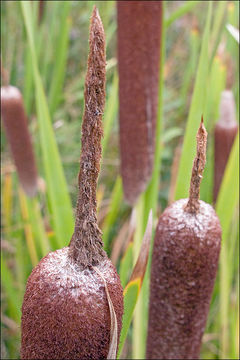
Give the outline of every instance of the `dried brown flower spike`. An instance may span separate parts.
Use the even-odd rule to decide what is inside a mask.
[[[152,261],[148,335],[147,346],[147,359],[197,359],[200,353],[201,341],[207,318],[213,288],[217,270],[221,239],[221,228],[217,215],[212,207],[199,199],[199,189],[206,158],[206,145],[207,133],[202,121],[197,136],[197,152],[192,171],[189,199],[182,199],[175,202],[164,211],[159,220],[155,236]]]
[[[85,108],[82,127],[82,147],[79,180],[79,193],[77,206],[75,230],[69,246],[48,254],[34,269],[28,280],[22,308],[22,336],[21,355],[22,359],[92,359],[115,358],[121,327],[123,308],[123,293],[119,278],[116,270],[102,248],[101,232],[98,227],[96,213],[96,188],[100,164],[102,127],[101,122],[105,99],[105,40],[103,26],[97,10],[94,6],[90,29],[90,48],[85,86]]]
[[[130,204],[134,204],[141,193],[145,189],[152,174],[153,161],[155,148],[155,133],[158,99],[158,86],[160,55],[160,44],[162,24],[162,1],[117,1],[118,21],[118,55],[119,77],[119,90],[120,112],[119,116],[120,124],[121,173],[123,181],[124,194],[126,199]]]
[[[13,86],[8,85],[1,87],[1,113],[7,138],[17,171],[21,185],[28,196],[32,196],[36,195],[38,186],[37,181],[38,177],[34,154],[29,131],[28,128],[26,115],[24,109],[23,99],[19,89]]]
[[[231,90],[227,90],[222,92],[221,98],[220,109],[220,117],[215,127],[214,137],[215,143],[215,148],[214,181],[214,202],[216,201],[219,190],[224,172],[228,159],[234,140],[238,130],[238,125],[236,121],[235,107],[234,96]]]

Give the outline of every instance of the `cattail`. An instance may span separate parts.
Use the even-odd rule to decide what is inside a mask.
[[[117,1],[118,21],[118,55],[119,77],[120,124],[121,176],[122,174],[124,192],[126,200],[131,204],[135,203],[138,197],[145,188],[151,176],[152,171],[155,146],[155,132],[158,101],[158,86],[160,54],[160,45],[162,22],[162,1]]]
[[[26,115],[24,110],[24,106],[22,96],[18,88],[9,85],[1,87],[1,113],[5,130],[7,139],[9,143],[11,152],[14,160],[21,185],[28,196],[32,196],[36,195],[38,186],[37,183],[38,177],[34,154],[29,131],[28,128]]]
[[[148,339],[147,344],[147,359],[198,359],[200,350],[201,340],[205,326],[217,270],[221,239],[221,227],[214,209],[208,204],[199,200],[199,193],[201,180],[206,158],[206,144],[207,134],[202,121],[197,136],[197,154],[194,161],[189,195],[189,199],[182,199],[175,202],[164,211],[159,220],[156,232],[153,250],[150,295]]]
[[[215,152],[214,175],[214,203],[217,198],[224,172],[228,159],[234,140],[238,130],[238,125],[236,121],[235,107],[234,96],[231,90],[227,90],[222,92],[220,106],[220,117],[215,127],[214,137],[215,141]]]
[[[42,0],[39,0],[38,9],[38,23],[40,24],[42,20],[44,13],[44,6],[46,5],[46,1]]]
[[[69,246],[48,254],[34,269],[28,280],[22,308],[22,332],[21,355],[22,359],[94,359],[115,358],[121,327],[123,308],[123,292],[117,272],[102,247],[101,232],[97,225],[96,204],[96,189],[101,156],[102,118],[105,100],[105,38],[102,23],[95,6],[91,17],[90,36],[90,50],[88,60],[88,68],[85,83],[85,108],[82,127],[82,149],[80,162],[79,183],[79,193],[77,205],[75,229]],[[115,351],[109,350],[114,340],[116,344]],[[113,331],[114,318],[115,320],[115,331]]]

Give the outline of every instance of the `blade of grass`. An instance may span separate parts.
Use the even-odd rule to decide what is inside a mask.
[[[38,257],[36,248],[32,229],[29,219],[30,218],[28,209],[26,196],[23,190],[19,187],[18,191],[20,207],[24,226],[25,237],[31,261],[33,267],[37,265],[38,261]]]
[[[186,68],[183,78],[183,83],[181,91],[181,96],[183,100],[183,104],[185,102],[188,92],[193,76],[195,73],[197,65],[197,57],[199,49],[200,44],[200,40],[199,31],[196,29],[192,29],[190,33],[190,47],[189,62]]]
[[[103,237],[104,248],[107,252],[109,249],[109,237],[112,226],[114,223],[117,217],[119,209],[123,196],[122,182],[120,176],[118,176],[115,183],[111,196],[108,214],[107,215],[104,220],[102,227]]]
[[[229,342],[229,334],[228,330],[229,324],[229,295],[231,286],[230,281],[230,269],[231,265],[228,250],[229,244],[228,235],[232,217],[238,202],[239,196],[239,176],[235,174],[239,174],[239,146],[238,148],[239,134],[235,140],[227,165],[225,170],[216,205],[216,211],[222,227],[222,248],[220,256],[220,311],[221,331],[220,346],[222,359],[228,358]]]
[[[51,124],[50,116],[42,83],[39,73],[32,29],[32,17],[30,3],[27,1],[21,1],[22,11],[27,32],[29,46],[31,51],[35,86],[35,93],[40,133],[40,139],[47,184],[47,193],[49,197],[53,216],[54,229],[56,233],[57,240],[60,247],[66,245],[71,237],[74,225],[71,203],[63,170],[53,130]]]
[[[143,314],[143,293],[138,298],[134,313],[133,322],[133,328],[132,351],[132,355],[134,359],[140,359],[144,357],[145,349],[145,344],[143,340],[144,338]],[[142,219],[144,218],[144,194],[142,194],[139,199],[137,203],[135,208],[136,214],[136,230],[134,235],[133,250],[133,257],[134,263],[136,263],[138,255],[140,252],[141,245],[143,233],[143,223]]]
[[[132,268],[133,256],[133,242],[130,242],[122,258],[120,263],[120,267],[119,274],[122,286],[125,287],[128,281],[129,272],[130,272]]]
[[[189,12],[201,1],[186,1],[183,5],[178,7],[165,21],[165,25],[166,29],[168,27],[175,21]]]
[[[188,192],[190,180],[192,164],[193,163],[195,143],[195,138],[201,117],[203,113],[205,105],[206,95],[206,88],[208,72],[208,46],[210,25],[212,13],[212,2],[209,2],[208,12],[207,19],[204,32],[200,57],[196,78],[193,94],[186,127],[182,152],[177,179],[175,195],[175,200],[188,197]]]
[[[62,6],[62,10],[60,18],[60,24],[61,24],[56,46],[55,55],[56,60],[54,63],[54,67],[50,86],[49,95],[49,104],[50,114],[53,115],[61,99],[62,88],[63,88],[64,77],[66,73],[66,67],[68,50],[69,38],[69,33],[71,26],[71,21],[69,17],[69,14],[71,6],[71,1],[63,1]]]
[[[39,27],[37,22],[35,22],[36,30],[34,38],[37,42],[35,46],[37,58],[37,62],[40,64],[39,71],[42,79],[43,85],[45,89],[49,89],[51,76],[50,73],[52,70],[52,64],[55,64],[56,59],[54,59],[55,55],[53,50],[57,41],[58,33],[61,31],[59,21],[61,9],[63,5],[63,2],[54,1],[50,1],[46,3],[45,14],[45,20],[43,24]],[[48,51],[44,50],[48,47]],[[44,26],[46,22],[46,28]]]
[[[124,290],[124,313],[123,317],[122,328],[120,336],[119,348],[117,358],[121,355],[122,350],[132,318],[133,312],[136,304],[139,299],[139,296],[146,269],[147,263],[148,261],[150,244],[152,231],[152,210],[149,215],[146,229],[141,246],[138,258],[137,259],[136,264],[133,270],[130,280]]]
[[[37,244],[40,249],[41,257],[45,256],[50,250],[50,246],[49,241],[47,235],[45,231],[44,225],[39,206],[38,200],[35,198],[28,198],[27,201],[28,210],[30,217],[30,221],[34,236]]]
[[[5,230],[7,233],[11,224],[12,210],[12,176],[10,172],[9,173],[7,172],[4,177],[3,196],[2,201],[3,199],[3,213]]]
[[[211,33],[211,42],[212,48],[211,59],[210,63],[212,63],[212,61],[215,55],[219,42],[222,32],[224,28],[223,24],[224,20],[224,17],[226,13],[227,1],[219,1],[216,8],[213,20],[213,24]]]
[[[106,107],[105,114],[103,118],[104,138],[103,136],[102,145],[102,158],[104,158],[106,150],[114,120],[116,116],[118,109],[118,75],[116,70],[114,73],[111,89],[109,92],[109,95],[106,102]]]
[[[10,313],[10,316],[19,323],[20,323],[21,313],[20,311],[21,305],[17,290],[14,284],[14,279],[13,275],[9,269],[1,252],[1,279],[3,287],[7,295],[7,299]]]

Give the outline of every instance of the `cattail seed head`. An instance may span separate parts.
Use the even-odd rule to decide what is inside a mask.
[[[228,159],[234,140],[238,130],[238,125],[236,121],[235,105],[234,96],[231,90],[227,90],[222,92],[220,105],[220,117],[215,127],[214,135],[215,147],[214,155],[215,159],[214,166],[214,203],[217,198],[224,172]]]
[[[38,177],[34,154],[29,131],[27,124],[27,120],[24,108],[22,96],[18,88],[9,85],[1,87],[1,113],[6,134],[7,139],[9,143],[11,152],[15,163],[20,182],[25,192],[28,196],[32,196],[36,195],[38,186],[37,181]]]
[[[102,115],[104,109],[105,95],[105,40],[103,28],[97,9],[94,7],[91,20],[90,33],[88,67],[85,84],[85,108],[82,126],[82,145],[79,178],[79,193],[77,205],[75,229],[69,246],[48,254],[34,269],[28,280],[22,308],[22,334],[21,355],[22,359],[102,359],[115,357],[120,334],[123,310],[123,292],[117,272],[113,265],[102,248],[101,232],[97,226],[96,203],[96,189],[101,157]],[[114,310],[114,320],[112,315]]]
[[[158,86],[160,54],[160,45],[162,22],[162,1],[117,1],[118,27],[118,61],[119,71],[120,131],[121,171],[125,198],[130,204],[134,204],[141,193],[146,187],[152,173],[153,162],[155,146],[155,133],[158,99]]]
[[[147,353],[147,359],[195,359],[199,358],[202,337],[206,322],[218,265],[221,242],[221,228],[217,215],[212,207],[199,199],[199,189],[206,156],[206,140],[207,134],[202,121],[197,136],[197,154],[193,165],[189,199],[180,199],[165,209],[159,220],[155,236],[152,259],[150,296]]]

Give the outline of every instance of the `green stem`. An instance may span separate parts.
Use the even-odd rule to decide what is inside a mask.
[[[144,330],[144,324],[145,320],[142,313],[144,304],[143,291],[139,295],[137,303],[135,308],[133,320],[133,338],[132,351],[132,355],[134,359],[140,359],[144,358],[145,353]],[[136,205],[136,220],[137,218],[136,230],[134,238],[133,249],[134,259],[134,265],[136,262],[140,251],[143,235],[143,231],[144,209],[144,194],[142,194],[139,199]]]

